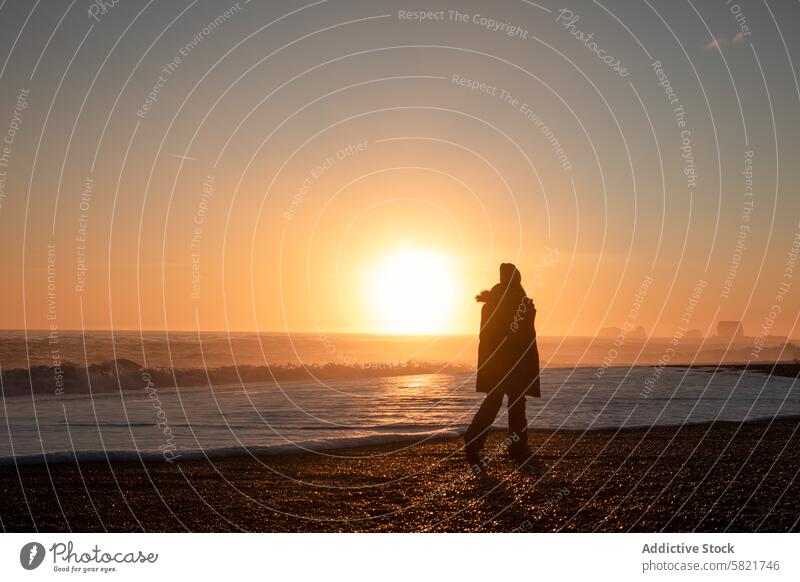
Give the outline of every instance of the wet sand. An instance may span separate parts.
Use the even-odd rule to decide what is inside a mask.
[[[100,462],[0,467],[0,520],[4,531],[382,531],[529,532],[654,531],[798,531],[800,516],[800,418],[764,422],[707,424],[683,427],[587,432],[533,432],[528,436],[536,458],[521,466],[502,455],[503,433],[492,434],[485,449],[486,468],[479,472],[469,470],[457,439],[343,449],[322,453],[255,458],[246,456],[174,462]]]

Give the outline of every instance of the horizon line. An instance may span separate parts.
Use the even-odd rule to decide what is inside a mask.
[[[233,330],[211,329],[207,330],[152,328],[147,329],[125,328],[61,328],[54,330],[47,328],[0,328],[0,333],[6,332],[83,333],[105,332],[153,334],[151,333],[174,333],[178,334],[195,333],[257,334],[290,335],[316,335],[321,336],[330,334],[372,336],[405,338],[476,337],[477,333],[410,334],[361,331],[323,331],[319,330],[309,331],[251,330]],[[602,336],[598,334],[540,334],[536,336],[543,338],[579,338],[614,339],[616,336]],[[743,335],[736,338],[717,335],[701,335],[693,341],[702,340],[720,339],[727,340],[744,340],[759,337]],[[649,335],[642,337],[629,337],[630,340],[672,340],[672,336]],[[784,338],[788,341],[800,341],[800,337],[778,336]],[[687,341],[692,341],[691,337],[683,339]]]

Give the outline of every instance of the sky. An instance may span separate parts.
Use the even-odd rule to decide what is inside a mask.
[[[746,333],[797,336],[800,309],[798,159],[800,92],[794,65],[800,62],[797,3],[738,1],[475,2],[133,2],[7,0],[0,7],[0,240],[3,279],[0,329],[136,329],[399,333],[476,333],[480,311],[473,295],[496,282],[499,262],[515,262],[537,307],[538,332],[549,335],[592,335],[605,326],[643,326],[649,333],[669,337],[689,328],[713,335],[719,320],[742,320]]]

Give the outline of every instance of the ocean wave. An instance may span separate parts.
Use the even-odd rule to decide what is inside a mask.
[[[14,396],[30,394],[70,394],[109,393],[124,390],[134,390],[205,386],[238,385],[267,382],[359,379],[443,373],[452,374],[471,372],[471,367],[461,364],[411,361],[387,363],[343,364],[334,363],[301,365],[281,364],[258,366],[226,366],[214,368],[172,368],[144,367],[136,362],[126,359],[114,359],[85,367],[67,361],[53,366],[41,365],[3,370],[2,375],[3,396]]]

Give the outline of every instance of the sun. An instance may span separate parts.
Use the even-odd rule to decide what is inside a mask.
[[[369,274],[369,298],[377,331],[389,334],[415,334],[422,335],[446,333],[450,328],[458,291],[458,282],[452,261],[447,255],[431,250],[403,248],[384,255]]]

